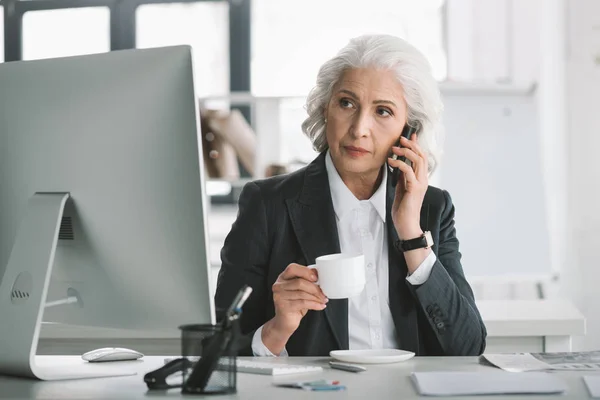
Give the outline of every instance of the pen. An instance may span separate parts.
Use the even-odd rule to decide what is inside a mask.
[[[345,390],[346,388],[345,386],[341,385],[339,381],[317,380],[318,381],[301,382],[287,383],[277,384],[276,386],[282,387],[302,389],[308,391],[332,391]]]
[[[367,370],[365,367],[358,365],[351,364],[333,361],[328,362],[330,363],[331,368],[336,369],[342,370],[350,372],[363,372]]]

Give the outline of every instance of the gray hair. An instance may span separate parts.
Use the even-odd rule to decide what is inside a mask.
[[[420,51],[403,39],[389,35],[364,35],[353,39],[333,58],[323,64],[318,73],[316,85],[309,93],[305,106],[308,116],[302,124],[302,130],[311,140],[316,151],[321,152],[328,148],[325,132],[325,112],[332,95],[333,90],[346,70],[357,68],[375,68],[395,71],[396,76],[404,91],[404,96],[407,106],[407,118],[408,124],[417,128],[418,142],[428,157],[430,174],[434,171],[439,162],[441,151],[438,146],[442,139],[443,133],[441,118],[443,107],[437,82],[433,76],[429,62]]]

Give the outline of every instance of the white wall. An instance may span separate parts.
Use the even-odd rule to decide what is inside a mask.
[[[542,0],[447,0],[448,79],[456,81],[473,82],[508,82],[516,84],[526,84],[537,80],[539,75],[540,42],[539,29],[541,19],[540,12]]]
[[[568,142],[563,154],[569,155],[567,164],[569,183],[568,187],[569,245],[566,264],[562,278],[564,293],[573,299],[588,321],[588,333],[579,345],[586,349],[600,349],[600,291],[597,286],[600,281],[600,256],[598,250],[600,246],[600,164],[597,159],[600,142],[600,2],[596,0],[565,1],[568,5],[567,20],[567,60],[566,69],[568,116]]]
[[[541,164],[543,189],[547,206],[545,211],[549,240],[551,270],[553,274],[563,274],[569,269],[570,261],[567,256],[568,222],[567,198],[569,177],[565,166],[556,160],[565,159],[565,149],[568,143],[566,93],[567,89],[566,62],[566,50],[574,45],[567,43],[567,0],[490,0],[483,2],[475,0],[448,0],[448,18],[449,78],[459,80],[508,82],[520,84],[533,82],[537,84],[537,126],[539,130],[539,160]],[[575,13],[571,15],[571,29],[579,24]],[[572,32],[571,39],[580,42],[578,38],[583,32]],[[581,8],[587,3],[578,1],[571,6]],[[594,10],[582,10],[590,19]],[[581,43],[573,47],[580,52]],[[520,160],[530,166],[531,160]]]
[[[560,273],[566,266],[567,176],[565,170],[556,160],[563,158],[566,139],[565,80],[565,13],[563,0],[448,0],[447,7],[448,22],[449,78],[460,81],[509,83],[519,85],[535,83],[537,87],[536,95],[535,126],[529,120],[526,125],[536,130],[539,137],[532,156],[515,160],[527,171],[540,169],[541,174],[529,176],[533,179],[541,180],[545,218],[546,239],[549,249],[548,254],[542,254],[539,263],[550,264],[541,269],[539,265],[529,265],[523,271],[532,272],[544,270],[553,275]],[[532,182],[532,186],[516,196],[538,196],[538,192],[532,192],[534,186],[538,187],[540,182]],[[520,229],[527,229],[528,235],[535,234],[530,230],[532,219]],[[524,126],[515,126],[513,131],[519,131]],[[502,178],[494,182],[501,186]],[[536,226],[535,235],[541,233]],[[490,171],[495,168],[491,164]]]
[[[543,7],[539,8],[540,20],[540,57],[538,101],[540,111],[539,115],[540,137],[544,185],[547,202],[546,218],[550,234],[550,246],[552,269],[556,275],[560,275],[568,265],[566,253],[568,248],[567,242],[568,238],[567,225],[568,220],[567,197],[568,176],[566,164],[557,161],[566,159],[567,134],[566,83],[565,71],[566,67],[566,3],[562,0],[546,0]]]

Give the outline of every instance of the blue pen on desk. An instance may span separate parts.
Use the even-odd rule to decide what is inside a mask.
[[[335,381],[317,380],[319,381],[307,382],[302,387],[302,389],[312,391],[330,391],[345,390],[345,386],[340,385],[340,381]]]
[[[303,387],[302,389],[309,391],[339,391],[344,390],[347,388],[345,386],[337,385],[328,385],[326,386],[325,386]]]

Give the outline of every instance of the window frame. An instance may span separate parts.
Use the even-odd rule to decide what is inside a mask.
[[[4,56],[5,62],[18,61],[22,60],[23,31],[22,22],[24,13],[32,11],[53,10],[72,8],[107,7],[110,11],[110,50],[134,49],[136,42],[136,11],[139,6],[149,4],[191,3],[202,2],[220,2],[227,1],[229,5],[229,38],[230,72],[230,90],[235,91],[250,91],[250,62],[251,54],[250,49],[251,39],[250,20],[251,0],[0,0],[0,5],[4,6]],[[248,117],[250,116],[249,110],[242,110]]]

